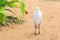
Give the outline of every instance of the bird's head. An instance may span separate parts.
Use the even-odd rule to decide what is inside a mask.
[[[41,8],[37,7],[35,8],[38,10]]]

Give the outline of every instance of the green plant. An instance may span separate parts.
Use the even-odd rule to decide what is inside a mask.
[[[1,22],[4,26],[6,23],[5,19],[6,21],[6,15],[5,10],[12,12],[15,16],[16,15],[18,20],[20,20],[20,19],[13,11],[9,9],[5,9],[6,6],[11,7],[11,8],[16,7],[16,4],[14,3],[19,2],[20,6],[20,9],[23,16],[24,16],[25,9],[25,5],[24,2],[23,2],[20,0],[13,0],[9,2],[6,0],[0,0],[0,24]]]

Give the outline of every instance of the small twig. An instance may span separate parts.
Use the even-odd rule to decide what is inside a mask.
[[[13,11],[9,9],[4,9],[11,12],[15,15],[16,15]]]

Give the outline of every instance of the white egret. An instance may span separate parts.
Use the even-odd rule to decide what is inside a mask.
[[[34,13],[33,17],[35,28],[35,36],[36,34],[36,29],[38,29],[38,34],[40,34],[40,26],[42,19],[42,13],[39,7],[37,7]]]

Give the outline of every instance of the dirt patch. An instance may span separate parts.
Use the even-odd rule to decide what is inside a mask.
[[[2,27],[0,33],[0,40],[60,40],[60,2],[41,2],[38,0],[23,0],[26,4],[26,9],[28,12],[28,14],[23,17],[25,18],[23,18],[25,21],[25,23],[21,25],[14,24],[10,26]],[[41,12],[42,10],[43,18],[41,26],[41,30],[40,28],[41,31],[41,34],[36,36],[34,34],[34,28],[33,17],[33,13],[35,9],[37,6],[40,6]],[[16,13],[20,13],[18,9],[16,9],[15,13],[16,11]]]

